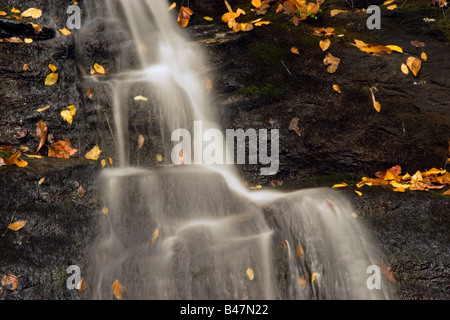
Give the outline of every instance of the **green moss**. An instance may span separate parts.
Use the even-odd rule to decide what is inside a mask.
[[[4,159],[5,160],[6,160],[14,153],[7,151],[0,151],[0,158]]]
[[[443,18],[439,20],[438,19],[437,26],[439,29],[445,36],[448,42],[449,40],[450,42],[450,17],[449,17],[446,19]]]
[[[280,62],[286,54],[285,48],[279,48],[276,44],[266,41],[257,40],[252,42],[249,46],[250,55],[264,64],[269,67],[276,65],[278,67]]]
[[[270,84],[265,84],[261,86],[252,85],[239,89],[238,92],[240,94],[257,97],[266,100],[274,99],[279,97],[285,93],[289,89],[288,85],[284,84],[276,85],[269,83]]]

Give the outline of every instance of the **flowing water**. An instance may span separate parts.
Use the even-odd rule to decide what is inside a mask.
[[[151,168],[142,168],[130,164],[130,140],[128,127],[132,121],[130,106],[137,86],[156,102],[150,108],[155,108],[165,159],[169,158],[174,145],[169,134],[179,128],[193,129],[193,121],[202,121],[204,131],[209,128],[220,128],[211,111],[202,73],[205,67],[205,60],[199,46],[185,38],[184,32],[168,12],[168,2],[161,0],[85,1],[89,17],[84,29],[101,21],[125,21],[134,39],[127,39],[134,44],[135,62],[133,66],[130,50],[117,47],[116,72],[105,81],[111,91],[118,159],[115,169],[105,169],[102,177],[103,201],[109,212],[101,217],[101,233],[91,255],[89,279],[93,299],[112,299],[111,286],[116,279],[127,288],[126,299],[382,299],[391,297],[388,290],[367,289],[367,268],[382,257],[371,240],[369,233],[352,215],[354,210],[346,200],[330,189],[311,189],[288,193],[261,191],[249,192],[241,183],[233,165],[161,165]],[[124,41],[117,30],[117,41]]]

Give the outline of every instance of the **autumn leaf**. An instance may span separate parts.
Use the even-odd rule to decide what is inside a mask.
[[[340,87],[336,84],[335,83],[332,87],[334,91],[338,92],[336,93],[341,93]]]
[[[331,42],[330,39],[324,39],[326,40],[321,40],[319,43],[319,45],[322,50],[322,51],[326,51],[330,46]]]
[[[264,25],[268,25],[272,23],[269,21],[257,21],[259,22],[254,22],[254,25],[257,27]]]
[[[176,2],[174,2],[169,6],[168,11],[174,10],[172,9],[176,8],[177,5]]]
[[[88,98],[88,99],[92,100],[94,96],[94,91],[93,89],[89,87],[89,88],[86,89],[86,94]]]
[[[425,61],[427,60],[427,56],[425,52],[422,52],[421,54],[421,58],[424,62]]]
[[[412,40],[414,41],[410,41],[410,44],[416,47],[416,48],[425,46],[425,43],[422,42],[418,40]]]
[[[313,272],[311,280],[312,283],[318,279],[319,279],[320,273],[316,272]]]
[[[59,141],[52,144],[48,151],[48,156],[51,157],[55,157],[65,159],[71,158],[69,157],[73,155],[79,150],[70,147],[71,144],[70,141]]]
[[[144,144],[145,140],[144,136],[143,135],[139,135],[138,138],[138,149],[141,149]]]
[[[299,136],[301,136],[301,132],[298,126],[299,118],[295,117],[291,119],[288,129],[293,131]]]
[[[315,36],[328,37],[333,36],[335,35],[334,30],[334,28],[330,27],[325,28],[323,27],[321,28],[312,28],[313,30],[313,35]]]
[[[337,70],[340,60],[339,58],[335,57],[330,53],[328,52],[326,56],[323,61],[324,65],[328,65],[327,70],[327,72],[331,73],[335,73]]]
[[[407,74],[409,73],[409,70],[406,64],[402,63],[401,68],[402,73]]]
[[[46,123],[42,120],[40,120],[37,125],[36,128],[36,134],[39,138],[39,144],[35,154],[37,154],[44,144],[47,139],[48,133],[48,128]]]
[[[127,288],[121,284],[119,284],[121,283],[117,280],[116,279],[111,288],[113,294],[116,299],[121,300],[122,298],[122,293],[123,293],[127,291]]]
[[[63,35],[68,36],[71,34],[71,31],[65,27],[61,29],[58,30],[63,34]]]
[[[421,63],[420,59],[411,56],[407,58],[406,64],[415,77],[418,73],[421,68]]]
[[[253,280],[254,278],[254,272],[252,268],[248,268],[246,271],[247,275],[249,279],[249,280]]]
[[[285,250],[288,248],[288,242],[286,240],[282,240],[281,243],[281,247],[284,251]]]
[[[148,98],[145,97],[141,95],[137,95],[139,96],[134,97],[134,100],[139,101],[148,101]]]
[[[251,3],[254,7],[258,8],[261,7],[261,0],[252,0]]]
[[[97,72],[99,74],[104,75],[106,71],[105,70],[103,66],[97,63],[94,63],[93,67],[96,73]]]
[[[356,47],[362,51],[367,53],[371,53],[375,56],[385,55],[387,54],[391,54],[393,50],[390,48],[386,46],[374,44],[367,44],[364,42],[360,40],[354,39],[354,43],[351,44]]]
[[[55,84],[57,82],[58,78],[58,74],[54,72],[51,73],[46,76],[45,81],[45,85],[47,86],[51,86]]]
[[[153,233],[152,237],[150,241],[150,244],[152,244],[156,241],[159,236],[159,229],[156,229]]]
[[[15,8],[12,8],[11,11],[13,13],[20,13],[21,11]]]
[[[390,10],[394,10],[398,7],[397,6],[396,4],[388,6],[387,5],[387,9]]]
[[[18,277],[13,274],[4,274],[1,282],[3,287],[4,286],[10,285],[11,290],[14,291],[18,288],[19,282]]]
[[[343,182],[339,183],[340,184],[335,184],[331,187],[334,188],[347,187],[348,185],[347,183]]]
[[[293,46],[294,47],[291,47],[290,51],[291,53],[299,55],[299,49],[297,47]]]
[[[377,90],[375,87],[371,87],[370,89],[373,103],[373,106],[376,111],[379,112],[381,111],[381,105],[377,100],[376,102],[375,96],[373,92],[373,90],[374,90],[378,91]]]
[[[27,222],[26,220],[20,220],[22,221],[17,221],[13,223],[11,223],[8,227],[8,229],[15,231],[17,231],[23,228]]]
[[[42,112],[50,108],[49,104],[48,106],[42,107],[37,109],[36,111],[38,112]]]
[[[387,265],[379,261],[376,261],[376,263],[380,268],[380,270],[383,276],[385,276],[389,281],[397,283],[397,280],[395,275],[392,269]]]
[[[304,255],[304,250],[302,246],[301,247],[300,243],[297,243],[296,248],[296,252],[297,256],[299,259],[303,257],[302,256]]]
[[[403,49],[401,47],[394,45],[387,45],[385,46],[393,51],[400,52],[398,53],[403,53]]]
[[[42,15],[42,11],[40,9],[34,8],[30,8],[21,13],[22,18],[23,17],[32,17],[33,19],[37,19],[41,17]]]
[[[75,105],[69,105],[66,110],[62,110],[60,114],[61,114],[62,118],[71,125],[73,121],[73,117],[76,113],[76,109]]]
[[[161,162],[163,159],[163,158],[161,154],[156,154],[156,160],[157,162]]]
[[[355,190],[355,192],[358,196],[362,196],[362,192]]]
[[[336,15],[341,13],[345,13],[349,12],[348,10],[344,10],[334,9],[335,10],[331,10],[330,13],[330,17],[334,17]]]
[[[53,72],[56,72],[57,71],[57,67],[52,64],[50,64],[48,65],[49,69]]]
[[[98,160],[99,157],[102,152],[97,143],[87,154],[86,152],[85,158],[87,159],[94,160]]]
[[[76,288],[79,293],[83,292],[87,287],[85,278],[83,278],[85,277],[81,278],[81,280],[77,283]]]
[[[9,43],[23,43],[23,40],[19,37],[9,37],[11,38],[6,38],[5,41]]]
[[[182,6],[181,6],[177,20],[178,26],[179,24],[182,28],[186,28],[188,26],[190,19],[191,15],[192,17],[193,12],[190,8]]]
[[[31,38],[24,38],[24,43],[29,44],[33,42],[33,39]]]

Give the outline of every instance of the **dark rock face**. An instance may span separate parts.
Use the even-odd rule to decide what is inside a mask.
[[[352,1],[328,1],[317,21],[308,21],[297,28],[290,24],[286,16],[275,15],[272,8],[267,18],[274,23],[243,33],[232,33],[220,19],[226,8],[222,0],[209,1],[191,0],[191,6],[195,13],[187,33],[204,47],[211,66],[210,78],[214,80],[215,101],[211,103],[224,128],[263,129],[279,128],[280,132],[280,172],[275,176],[259,176],[259,167],[247,165],[239,167],[243,179],[250,183],[266,185],[271,179],[281,179],[288,188],[305,187],[305,179],[344,173],[370,175],[398,164],[408,172],[446,166],[450,129],[448,33],[442,26],[442,11],[410,0],[402,10],[382,10],[381,30],[366,30],[367,14],[359,13],[329,17],[330,9],[350,9]],[[115,37],[125,40],[129,37],[126,30],[100,18],[91,24],[91,28],[74,32],[74,37],[63,36],[56,30],[65,26],[66,8],[51,1],[28,1],[25,7],[22,1],[0,0],[0,10],[34,7],[43,9],[44,32],[34,36],[28,24],[5,18],[0,19],[0,37],[29,36],[35,41],[31,44],[0,43],[0,145],[28,146],[32,155],[39,144],[34,132],[37,122],[43,119],[56,140],[69,140],[79,152],[70,160],[46,159],[29,160],[29,168],[0,167],[0,234],[4,233],[12,217],[16,220],[27,220],[27,227],[19,232],[8,231],[0,239],[0,274],[13,273],[19,277],[19,287],[15,292],[4,288],[4,299],[78,299],[86,296],[65,288],[68,265],[86,266],[86,250],[94,240],[96,232],[96,218],[100,211],[97,180],[100,165],[83,159],[85,153],[98,142],[106,155],[114,156],[115,148],[108,126],[114,126],[111,108],[111,91],[101,83],[86,82],[82,77],[92,63],[97,62],[115,70],[115,55],[127,50],[127,44],[116,46]],[[364,197],[356,197],[351,189],[349,194],[361,218],[372,230],[388,257],[387,263],[397,275],[399,297],[403,299],[448,299],[450,295],[448,215],[449,198],[422,192],[395,193],[380,187],[363,188]],[[326,54],[317,46],[321,38],[313,36],[310,27],[335,27],[335,33],[345,36],[332,38],[328,52],[341,59],[337,72],[329,75],[322,61]],[[379,44],[401,46],[405,52],[375,57],[348,44],[354,39]],[[423,50],[428,56],[417,77],[401,74],[400,67],[409,55],[419,56]],[[137,116],[130,125],[130,140],[135,141],[139,132],[150,132],[147,141],[155,140],[157,136],[146,117]],[[50,63],[58,67],[59,80],[53,87],[44,86],[44,80]],[[72,126],[62,120],[59,112],[70,104],[76,105],[77,113]],[[244,21],[251,21],[250,1],[228,1],[233,8],[241,7],[249,13]],[[298,117],[301,136],[287,129],[292,117]],[[381,112],[374,111],[370,90],[374,86],[379,90],[373,92],[381,105]],[[364,8],[384,1],[354,1],[354,8]],[[132,163],[141,163],[135,142],[131,145]],[[93,100],[86,98],[85,89],[93,86],[95,93]],[[426,43],[425,47],[416,48],[409,43],[414,39]],[[129,66],[136,65],[136,57],[130,52]],[[97,33],[107,32],[108,36],[92,41]],[[292,46],[299,47],[300,55],[289,53]],[[331,87],[337,83],[343,92],[339,95]],[[143,152],[154,152],[154,146],[145,145]],[[40,113],[35,110],[48,104],[50,109]],[[436,19],[434,23],[423,22],[423,16]],[[87,190],[83,197],[77,191],[80,185]],[[203,21],[202,16],[213,16],[214,22]],[[29,132],[24,138],[16,135],[24,130]],[[324,185],[318,180],[306,186]],[[47,144],[40,153],[47,155]],[[26,72],[22,68],[25,63],[30,65]],[[44,177],[42,185],[37,182]]]

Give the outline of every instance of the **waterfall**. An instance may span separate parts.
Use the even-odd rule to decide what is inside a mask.
[[[103,81],[110,90],[118,162],[115,168],[104,169],[101,180],[104,207],[108,208],[108,214],[99,217],[101,230],[96,244],[92,247],[88,280],[92,299],[112,299],[111,285],[117,280],[128,289],[124,295],[127,299],[383,299],[391,297],[388,289],[368,289],[366,269],[382,257],[374,245],[369,232],[352,216],[353,210],[349,202],[330,189],[310,189],[287,193],[263,190],[251,192],[243,186],[233,165],[159,165],[152,167],[138,166],[130,163],[130,149],[129,124],[132,119],[131,103],[137,89],[154,102],[148,105],[156,115],[164,158],[169,160],[174,143],[170,136],[175,129],[183,128],[194,132],[194,121],[201,121],[203,132],[212,128],[221,129],[210,108],[210,100],[204,85],[205,59],[199,45],[188,40],[174,18],[168,12],[168,2],[161,0],[146,0],[94,1],[85,1],[89,19],[77,41],[78,45],[90,37],[88,27],[104,23],[125,22],[132,39],[127,39],[118,31],[109,33],[117,42],[114,73],[105,80],[87,76],[91,82]]]

